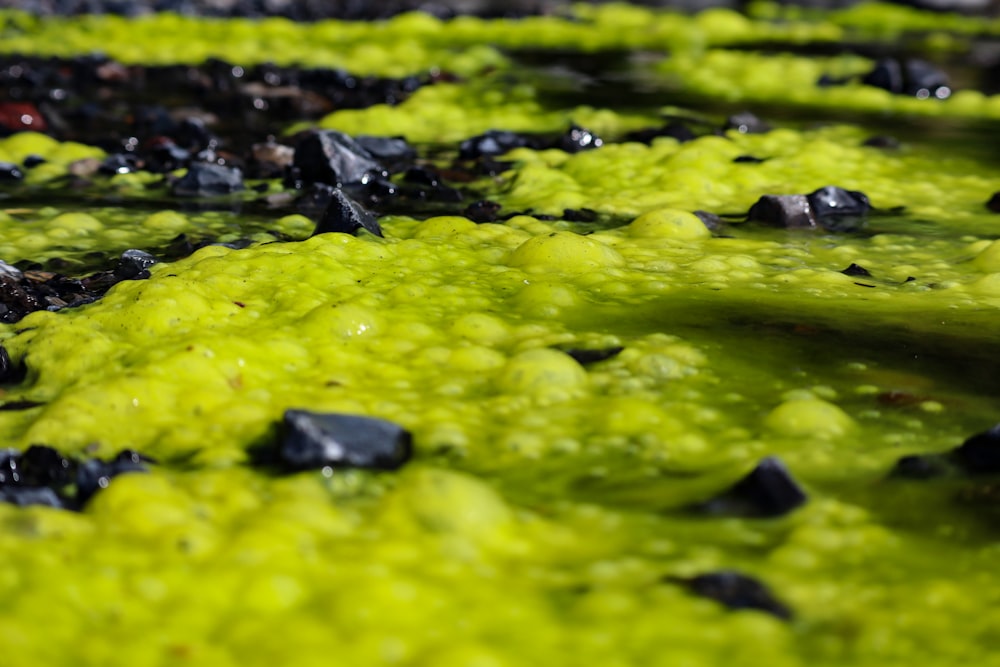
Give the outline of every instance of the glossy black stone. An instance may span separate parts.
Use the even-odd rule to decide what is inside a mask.
[[[149,472],[146,464],[153,461],[132,450],[124,450],[107,461],[92,459],[81,462],[76,469],[76,503],[81,507],[96,493],[100,490],[108,487],[112,479],[122,474],[136,472]]]
[[[25,367],[21,364],[17,364],[12,361],[6,348],[0,344],[0,384],[14,384],[20,382],[24,379],[26,372]]]
[[[995,192],[986,203],[985,205],[988,210],[995,213],[1000,213],[1000,192]]]
[[[347,196],[339,189],[335,189],[330,194],[330,200],[312,236],[332,232],[353,234],[359,229],[364,229],[378,236],[382,236],[382,230],[375,215]]]
[[[792,610],[779,600],[775,596],[766,585],[754,578],[735,571],[719,571],[699,575],[689,578],[670,578],[666,580],[685,585],[694,594],[715,600],[732,610],[753,610],[765,612],[783,620],[790,620],[793,616]]]
[[[740,517],[773,518],[783,516],[804,505],[809,498],[778,457],[766,457],[760,461],[754,469],[725,492],[703,503],[697,505],[695,509],[712,515]]]
[[[864,193],[857,191],[849,191],[836,186],[827,186],[810,193],[807,197],[814,219],[824,228],[835,231],[847,231],[857,229],[863,226],[866,217],[871,209],[870,201]]]
[[[734,129],[743,134],[750,134],[765,133],[771,130],[770,125],[751,112],[741,112],[728,117],[724,126],[724,130]]]
[[[23,179],[24,175],[20,168],[15,164],[7,162],[0,162],[0,182],[5,181],[19,181]]]
[[[573,125],[557,141],[556,147],[568,153],[576,153],[585,150],[589,150],[601,147],[604,143],[602,139],[587,129]]]
[[[752,206],[748,214],[748,221],[757,222],[779,227],[798,229],[815,228],[818,224],[812,214],[808,198],[804,195],[764,195]]]
[[[385,169],[366,148],[346,134],[333,130],[316,130],[305,133],[296,144],[293,164],[302,180],[308,183],[315,182],[337,185],[362,182],[369,175],[385,175]]]
[[[900,458],[890,472],[889,477],[922,480],[937,478],[948,475],[954,472],[954,465],[949,462],[946,456],[931,454],[926,455],[908,455]]]
[[[581,365],[586,365],[606,360],[614,357],[621,353],[625,348],[621,346],[613,346],[613,347],[598,349],[583,349],[571,348],[563,351]]]
[[[459,153],[459,159],[473,159],[483,156],[494,156],[503,154],[511,150],[529,145],[529,141],[524,136],[510,131],[491,130],[483,134],[467,139],[460,144]]]
[[[148,269],[158,262],[157,258],[148,252],[136,249],[128,249],[121,254],[118,264],[114,270],[114,275],[120,279],[124,280],[148,278],[149,274]]]
[[[0,501],[22,507],[31,506],[44,506],[62,509],[69,508],[70,504],[52,489],[44,487],[0,487]]]
[[[865,268],[855,263],[852,263],[847,267],[839,272],[843,274],[852,277],[871,277],[872,274]]]
[[[283,429],[277,454],[281,463],[293,469],[338,468],[343,467],[393,470],[400,467],[410,458],[412,451],[412,436],[407,430],[390,421],[369,417],[330,413],[317,413],[300,410],[287,410],[284,415]]]
[[[489,200],[480,200],[469,205],[463,210],[462,215],[477,223],[484,223],[495,222],[498,218],[501,207],[499,203]]]
[[[934,97],[943,99],[951,95],[949,77],[941,70],[928,62],[918,59],[908,59],[903,61],[893,58],[883,58],[876,63],[873,69],[862,78],[862,83],[881,88],[895,94],[901,94],[924,98]]]
[[[989,474],[1000,473],[1000,423],[988,430],[974,435],[967,439],[951,453],[952,459],[966,471],[973,474]]]
[[[416,150],[401,137],[385,137],[365,135],[359,135],[354,138],[357,144],[378,160],[387,163],[412,161],[417,155]]]
[[[244,190],[242,173],[240,169],[221,165],[196,162],[191,164],[186,174],[173,185],[172,191],[175,196],[190,197],[217,196],[229,194]]]

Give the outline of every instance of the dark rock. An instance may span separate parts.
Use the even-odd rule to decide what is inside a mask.
[[[348,467],[393,470],[400,467],[410,458],[412,449],[412,438],[410,433],[397,424],[381,419],[352,415],[315,413],[302,410],[287,410],[284,415],[284,426],[278,453],[282,463],[295,470],[329,467]]]
[[[41,445],[32,445],[20,456],[19,465],[18,483],[24,486],[35,486],[62,487],[72,482],[75,464],[52,447]]]
[[[207,128],[203,119],[195,116],[189,116],[179,121],[169,134],[179,147],[193,153],[208,149],[213,149],[218,145],[219,141]]]
[[[314,130],[306,133],[296,144],[293,164],[298,171],[300,178],[307,182],[318,182],[333,185],[361,182],[369,175],[385,175],[385,171],[372,154],[356,141],[346,134],[333,130]]]
[[[31,506],[45,506],[60,509],[68,508],[66,501],[56,493],[53,489],[45,487],[18,487],[0,487],[0,501],[22,507]]]
[[[881,88],[895,94],[901,94],[904,90],[904,83],[903,70],[899,60],[892,58],[885,58],[877,61],[873,69],[862,78],[862,83],[872,86]]]
[[[807,495],[791,475],[779,458],[767,457],[760,461],[754,469],[729,489],[718,496],[697,505],[695,509],[712,515],[727,516],[770,518],[783,516],[803,505],[807,500]]]
[[[489,200],[480,200],[469,205],[463,210],[462,215],[477,223],[487,223],[496,221],[501,207],[499,203]]]
[[[606,360],[614,357],[621,353],[625,348],[621,346],[615,346],[613,347],[598,349],[580,349],[574,348],[562,350],[581,365],[586,365]]]
[[[855,263],[851,263],[848,267],[841,271],[842,274],[853,277],[870,277],[871,273],[863,267]]]
[[[894,58],[885,58],[878,61],[871,72],[862,77],[862,83],[881,88],[895,94],[902,94],[925,98],[934,97],[942,99],[950,96],[951,92],[949,80],[946,74],[926,61],[915,59],[900,61]]]
[[[20,168],[16,165],[8,162],[0,162],[0,182],[7,181],[19,181],[23,179],[24,175]]]
[[[771,130],[771,126],[751,112],[741,112],[728,117],[723,128],[725,130],[734,129],[743,134],[750,134],[765,133]]]
[[[16,364],[10,359],[9,354],[4,346],[0,344],[0,384],[15,384],[20,382],[26,377],[26,369],[23,364]]]
[[[573,124],[568,131],[559,138],[556,147],[568,153],[577,153],[584,150],[589,150],[601,147],[604,143],[602,139],[594,134],[590,131]]]
[[[333,232],[354,234],[358,229],[362,228],[378,236],[383,236],[382,231],[375,215],[348,197],[339,189],[335,189],[330,193],[331,199],[325,210],[321,219],[314,231],[313,235]]]
[[[767,158],[760,158],[750,155],[741,155],[734,158],[731,162],[741,164],[759,164],[767,161]]]
[[[774,226],[797,229],[817,227],[817,223],[812,213],[808,198],[804,195],[762,195],[751,208],[748,215],[748,221],[755,222],[760,222]]]
[[[703,210],[696,210],[692,213],[700,219],[707,228],[714,233],[720,232],[725,226],[725,224],[719,215]]]
[[[958,447],[951,451],[951,458],[956,462],[967,472],[973,474],[987,474],[1000,473],[1000,423],[988,430],[974,435],[967,439]]]
[[[790,620],[793,615],[791,609],[776,598],[766,585],[756,579],[735,571],[720,571],[700,575],[690,578],[667,577],[667,581],[683,584],[694,594],[715,600],[732,610],[756,610],[765,612],[783,620]]]
[[[136,155],[127,153],[116,153],[107,156],[100,164],[98,168],[98,172],[106,175],[112,175],[130,173],[136,171],[139,167],[139,160]]]
[[[387,163],[412,161],[417,155],[416,150],[401,137],[384,137],[364,135],[355,136],[355,141],[371,155],[377,159]]]
[[[895,478],[916,479],[923,480],[946,476],[954,471],[954,466],[950,465],[945,456],[938,455],[909,455],[900,458],[888,475]]]
[[[238,169],[216,164],[192,163],[184,176],[173,185],[172,191],[175,196],[190,197],[203,197],[224,195],[244,190],[242,172]]]
[[[894,137],[886,135],[875,135],[865,140],[862,144],[862,146],[884,149],[897,149],[901,146],[899,140]]]
[[[108,487],[112,479],[122,474],[136,472],[149,472],[146,464],[154,461],[131,450],[124,450],[108,461],[93,459],[82,462],[78,465],[76,472],[76,485],[77,489],[76,502],[81,507],[99,490]]]
[[[120,257],[119,262],[113,272],[116,277],[122,280],[140,279],[148,278],[150,274],[148,270],[152,265],[158,262],[157,258],[147,252],[136,249],[129,249],[124,251]]]
[[[437,172],[430,167],[420,166],[413,166],[406,170],[403,178],[405,182],[429,186],[437,186],[440,182],[440,178]]]
[[[490,130],[483,134],[467,139],[460,144],[459,153],[459,158],[464,160],[478,158],[484,156],[494,156],[503,154],[513,149],[528,146],[529,142],[524,136],[510,131]]]
[[[1000,213],[1000,191],[994,193],[986,203],[985,205],[988,210],[995,213]]]
[[[827,186],[810,193],[807,197],[813,217],[824,228],[834,231],[847,231],[856,229],[863,225],[865,218],[870,211],[871,207],[868,197],[863,193],[856,191],[850,191],[834,186]]]
[[[597,221],[598,217],[598,212],[588,208],[574,209],[570,209],[568,208],[563,211],[562,219],[566,221],[573,222],[591,223]]]
[[[25,157],[22,163],[24,167],[30,169],[47,162],[47,160],[39,155],[32,154]]]

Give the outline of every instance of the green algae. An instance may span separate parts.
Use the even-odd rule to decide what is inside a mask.
[[[33,314],[1,332],[6,350],[29,370],[26,382],[2,387],[2,401],[37,400],[39,407],[0,411],[0,435],[9,447],[44,442],[66,453],[108,455],[129,446],[160,459],[151,474],[119,476],[81,514],[0,505],[0,637],[11,665],[282,664],[517,665],[819,665],[988,664],[997,650],[996,507],[989,485],[965,479],[919,482],[887,479],[887,471],[904,454],[947,450],[996,421],[1000,264],[994,217],[983,205],[1000,179],[986,148],[908,136],[897,151],[864,147],[864,126],[835,126],[604,146],[588,152],[513,150],[511,170],[473,185],[506,209],[562,215],[564,208],[593,208],[601,218],[590,225],[520,215],[500,224],[475,224],[465,218],[383,216],[385,236],[310,235],[306,218],[103,208],[10,210],[1,222],[3,260],[63,258],[165,242],[178,233],[249,236],[258,242],[242,251],[211,245],[182,260],[153,266],[149,280],[122,282],[86,308]],[[424,88],[398,108],[334,114],[323,123],[352,131],[404,135],[417,142],[450,142],[491,127],[559,131],[571,120],[613,137],[649,122],[641,113],[552,107],[527,75],[492,95],[477,83]],[[417,459],[395,475],[339,470],[282,476],[251,469],[249,449],[272,442],[283,410],[293,407],[383,416],[414,431]],[[842,234],[773,229],[741,220],[762,193],[803,193],[830,184],[864,191],[877,209],[865,228]],[[723,490],[766,455],[779,455],[810,494],[809,504],[775,520],[707,519],[684,509]],[[790,622],[696,598],[667,579],[735,568],[764,580],[796,614]],[[626,29],[600,36],[550,18],[517,25],[464,20],[455,27],[409,16],[411,34],[465,30],[462,40],[586,40],[585,49],[643,38]],[[742,41],[755,24],[728,11],[701,16],[717,43]],[[601,25],[637,29],[650,15],[646,10],[581,9]],[[229,30],[230,41],[277,39],[234,27],[171,18],[181,30]],[[614,357],[583,368],[561,350],[625,347]],[[691,213],[701,208],[734,216],[721,235],[707,234]],[[796,62],[779,62],[804,82],[822,67],[862,68],[861,59],[834,59],[796,75]],[[107,38],[119,23],[93,19],[93,34]],[[936,107],[947,117],[961,116],[956,98]],[[842,273],[853,262],[871,271],[865,278]],[[800,109],[831,102],[806,92]],[[758,164],[732,162],[747,153],[767,160]],[[299,27],[281,23],[282,34],[299,38]],[[271,242],[277,229],[299,242]]]

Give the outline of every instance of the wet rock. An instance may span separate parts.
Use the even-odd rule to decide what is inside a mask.
[[[909,455],[900,458],[890,472],[890,477],[923,480],[945,476],[954,471],[954,466],[950,465],[945,456],[938,455]]]
[[[902,61],[894,58],[883,58],[877,62],[872,70],[862,77],[862,83],[883,89],[895,94],[903,94],[923,98],[935,97],[941,100],[951,95],[949,79],[944,72],[927,62],[919,59],[910,59]]]
[[[251,150],[251,166],[254,176],[261,178],[276,178],[284,175],[286,169],[294,163],[294,148],[271,141],[266,142],[253,144]]]
[[[118,264],[114,270],[114,275],[121,280],[142,279],[149,277],[149,268],[159,260],[150,253],[136,249],[129,249],[124,251],[120,257]]]
[[[22,507],[31,506],[45,506],[60,509],[68,508],[67,501],[61,497],[53,489],[42,487],[0,487],[0,501]]]
[[[728,490],[717,496],[696,506],[695,509],[708,514],[722,516],[770,518],[783,516],[803,505],[807,500],[807,495],[794,479],[778,457],[766,457],[760,461],[754,469]]]
[[[513,149],[528,146],[529,142],[526,137],[510,131],[490,130],[483,134],[467,139],[460,144],[459,153],[459,158],[465,160],[478,158],[484,156],[495,156],[503,154]]]
[[[795,229],[814,228],[818,225],[812,213],[808,198],[804,195],[763,195],[751,208],[748,215],[748,221],[759,222],[775,226]]]
[[[750,134],[765,133],[771,130],[771,126],[753,113],[745,111],[728,117],[723,127],[724,131],[733,129],[742,134]]]
[[[0,162],[0,182],[11,181],[19,181],[24,178],[24,174],[18,166],[12,163],[6,162]]]
[[[334,130],[318,130],[307,132],[296,144],[293,164],[302,180],[306,182],[316,182],[334,185],[361,182],[371,175],[386,175],[382,166],[369,151],[348,135]]]
[[[137,155],[126,153],[116,153],[107,156],[100,164],[97,170],[98,173],[109,175],[124,174],[136,171],[140,166],[140,162]]]
[[[585,349],[571,348],[562,350],[568,355],[580,364],[584,366],[613,358],[623,351],[625,347],[619,346],[599,349]]]
[[[858,191],[850,191],[834,186],[827,186],[810,193],[807,197],[813,216],[820,226],[833,231],[844,231],[853,230],[863,226],[865,218],[871,209],[869,199],[865,194]]]
[[[22,364],[15,363],[11,360],[8,352],[4,346],[0,345],[0,384],[15,384],[20,382],[25,378],[26,370]]]
[[[463,210],[462,215],[477,223],[488,223],[497,221],[501,206],[499,203],[489,200],[480,200],[469,205]]]
[[[112,479],[122,474],[136,472],[149,472],[146,464],[154,461],[131,450],[124,450],[108,461],[93,459],[82,462],[78,465],[76,472],[76,504],[81,507],[96,493],[100,490],[108,487]]]
[[[719,571],[699,575],[690,578],[666,577],[667,581],[681,584],[694,594],[715,600],[732,610],[752,610],[763,611],[783,620],[790,620],[793,616],[792,610],[776,598],[767,586],[756,579],[735,571]]]
[[[839,272],[843,274],[852,277],[870,277],[871,273],[863,267],[855,263],[852,263],[847,267]]]
[[[4,276],[16,280],[20,280],[24,277],[22,271],[16,267],[11,265],[0,259],[0,276]]]
[[[330,194],[330,200],[319,223],[314,231],[313,235],[333,232],[353,234],[358,230],[362,228],[378,236],[383,236],[382,231],[375,215],[347,196],[339,189],[334,189]]]
[[[41,445],[32,445],[19,457],[16,483],[26,486],[55,486],[60,487],[70,483],[73,478],[75,464],[52,447]]]
[[[556,147],[568,153],[577,153],[584,150],[589,150],[601,147],[604,143],[602,139],[590,131],[575,125],[572,125],[567,132],[562,135],[556,143]]]
[[[392,470],[400,467],[410,458],[412,450],[412,435],[406,430],[391,421],[361,416],[327,413],[315,413],[302,410],[287,410],[284,415],[283,431],[277,455],[283,464],[296,470],[330,467],[334,468],[347,467]]]
[[[886,135],[875,135],[862,142],[862,146],[884,149],[897,149],[901,146],[899,140],[894,137]]]
[[[218,146],[219,140],[207,128],[204,119],[196,116],[189,116],[180,120],[169,134],[179,147],[191,153],[195,153],[207,149],[213,149]]]
[[[568,208],[563,211],[562,219],[566,221],[587,223],[596,222],[598,218],[598,212],[588,208],[574,209],[568,209]]]
[[[398,162],[399,163],[412,161],[417,155],[416,150],[400,137],[384,137],[364,135],[355,136],[355,141],[370,154],[380,161],[386,163]]]
[[[703,210],[696,210],[692,213],[700,219],[711,232],[716,233],[721,231],[725,228],[725,223],[719,215]]]
[[[1000,473],[1000,423],[988,430],[974,435],[967,439],[958,447],[952,450],[952,457],[954,461],[970,474],[987,474]]]
[[[1000,213],[1000,191],[994,193],[986,203],[985,205],[988,210],[995,213]]]
[[[0,135],[6,135],[23,131],[46,132],[48,125],[38,108],[34,104],[26,102],[0,102]]]
[[[761,158],[750,155],[741,155],[736,157],[732,161],[733,163],[742,164],[760,164],[766,162],[768,158]]]
[[[244,189],[242,173],[239,169],[216,164],[196,163],[191,164],[186,174],[172,185],[172,192],[175,196],[186,197],[206,197],[230,194]]]

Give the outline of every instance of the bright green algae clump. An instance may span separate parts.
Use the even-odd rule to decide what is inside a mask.
[[[67,454],[108,456],[128,446],[160,460],[149,475],[120,475],[80,513],[0,505],[0,633],[5,665],[435,665],[833,665],[990,664],[1000,623],[994,487],[965,479],[919,482],[886,479],[896,459],[906,454],[946,450],[996,421],[1000,244],[984,204],[1000,182],[998,168],[966,147],[905,140],[895,152],[860,145],[869,134],[851,125],[608,146],[585,152],[513,150],[509,172],[471,185],[510,211],[563,216],[565,208],[592,208],[599,221],[585,224],[520,215],[500,224],[477,225],[461,217],[383,217],[386,239],[331,234],[278,244],[268,230],[298,240],[311,233],[307,219],[102,209],[12,208],[0,220],[0,259],[87,261],[88,253],[164,244],[179,233],[255,240],[249,249],[208,247],[183,260],[153,266],[151,279],[119,283],[97,303],[79,309],[36,313],[2,331],[5,348],[30,371],[25,383],[3,387],[2,402],[33,401],[42,405],[0,411],[0,434],[7,446],[53,445]],[[40,34],[67,53],[101,39],[123,60],[147,58],[158,28],[190,37],[189,57],[255,58],[281,44],[280,58],[394,74],[436,65],[469,74],[489,64],[500,68],[492,79],[424,87],[399,107],[333,113],[323,124],[355,132],[403,135],[416,142],[451,142],[492,127],[561,132],[571,120],[612,138],[653,121],[642,114],[549,104],[544,84],[518,74],[491,45],[577,48],[670,47],[678,63],[717,59],[735,80],[766,57],[704,49],[759,40],[837,40],[841,27],[752,21],[723,10],[686,18],[615,6],[577,9],[580,24],[549,17],[514,23],[405,17],[374,26],[149,19],[135,24],[108,18],[57,24],[10,18],[6,35],[18,49]],[[255,470],[247,452],[274,441],[282,412],[292,407],[393,419],[414,432],[416,459],[394,474],[339,470],[285,475]],[[800,194],[831,184],[866,192],[876,209],[864,229],[840,234],[772,229],[741,220],[760,194]],[[685,509],[720,492],[766,455],[779,455],[811,496],[804,508],[778,519],[705,518]],[[730,568],[760,578],[795,614],[789,622],[694,596],[670,579]],[[779,58],[775,73],[806,82],[826,67],[845,75],[868,65],[859,58],[804,65]],[[102,155],[49,142],[42,151],[52,162],[31,187],[59,180],[71,159]],[[44,139],[24,134],[0,142],[0,158],[18,162]],[[620,355],[583,367],[566,350],[618,347]],[[721,234],[710,234],[693,210],[734,215]],[[828,103],[811,89],[795,105]],[[933,108],[957,116],[956,97]],[[887,96],[873,90],[864,104],[882,105]],[[766,159],[760,164],[732,162],[745,154]],[[872,275],[845,275],[853,263]]]

